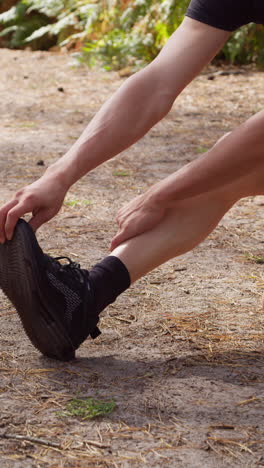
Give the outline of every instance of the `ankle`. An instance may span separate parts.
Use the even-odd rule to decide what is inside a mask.
[[[115,301],[117,297],[129,287],[131,282],[127,268],[120,259],[114,256],[108,256],[92,268],[89,274],[89,278],[93,288],[96,309],[98,314],[107,306]]]

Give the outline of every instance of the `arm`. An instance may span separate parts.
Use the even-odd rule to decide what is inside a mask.
[[[169,112],[173,103],[178,95],[215,55],[229,37],[230,33],[216,29],[186,17],[181,25],[171,37],[156,59],[145,68],[128,79],[112,97],[103,106],[70,150],[56,163],[49,170],[55,173],[61,174],[67,186],[70,186],[88,172],[107,160],[118,154],[130,146],[142,137],[159,121]]]
[[[250,174],[264,164],[264,110],[249,119],[233,131],[227,134],[218,141],[209,151],[202,155],[194,161],[155,185],[148,192],[148,197],[153,203],[164,205],[168,207],[180,200],[196,196],[208,192],[210,192],[233,183],[239,179]]]
[[[117,219],[119,226],[119,231],[112,241],[111,246],[112,250],[125,240],[151,229],[160,222],[169,208],[173,208],[179,201],[211,192],[213,197],[215,191],[221,189],[223,198],[228,194],[232,193],[233,201],[247,195],[236,192],[237,182],[245,179],[252,173],[252,180],[255,180],[255,188],[253,185],[249,194],[253,194],[257,186],[256,175],[260,170],[261,178],[261,185],[264,191],[264,184],[262,177],[264,162],[264,111],[261,111],[232,132],[223,137],[206,153],[191,163],[151,187],[143,194],[133,200],[119,211]],[[258,193],[261,193],[260,185],[258,180]]]
[[[175,99],[182,90],[216,54],[231,33],[213,28],[189,18],[185,18],[182,24],[172,36],[156,59],[148,66],[127,80],[115,94],[104,105],[69,151],[59,160],[47,169],[41,179],[19,191],[12,200],[5,204],[0,210],[0,242],[11,238],[18,218],[31,211],[33,216],[30,222],[35,230],[45,222],[52,218],[59,210],[68,189],[85,174],[97,166],[124,150],[138,140],[154,125],[168,113]]]

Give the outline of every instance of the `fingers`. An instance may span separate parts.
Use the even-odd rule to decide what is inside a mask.
[[[110,249],[110,251],[112,251],[118,246],[122,243],[131,238],[141,233],[136,230],[128,227],[125,227],[119,231],[114,237],[111,242]]]
[[[2,207],[0,210],[0,243],[4,243],[6,239],[6,233],[5,229],[6,219],[8,214],[10,210],[16,206],[18,202],[18,201],[14,199],[8,202],[4,205]]]
[[[117,213],[116,221],[119,227],[119,231],[118,232],[114,237],[111,242],[110,247],[110,251],[112,251],[119,245],[130,237],[125,226],[124,225],[124,218],[122,217],[121,210]]]
[[[4,226],[5,234],[7,240],[11,240],[13,235],[14,229],[20,217],[27,213],[31,211],[30,206],[23,202],[17,202],[16,200],[16,204],[13,208],[9,209],[6,215],[6,218]]]
[[[50,220],[54,215],[54,213],[50,213],[46,211],[48,210],[42,210],[38,212],[29,220],[29,223],[31,226],[34,232],[38,230],[41,225]]]
[[[113,239],[112,239],[110,247],[110,251],[112,251],[126,239],[124,236],[124,231],[117,233]]]
[[[21,198],[19,198],[23,195],[18,192],[13,200],[7,203],[1,208],[0,213],[0,238],[3,242],[6,240],[11,240],[13,236],[14,229],[20,217],[27,213],[32,212],[34,204],[35,204],[33,195]]]

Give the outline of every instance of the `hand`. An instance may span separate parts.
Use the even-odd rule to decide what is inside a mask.
[[[119,211],[117,217],[117,222],[119,226],[119,231],[112,240],[110,250],[114,250],[122,242],[152,229],[161,221],[164,216],[166,211],[165,207],[151,202],[146,191],[146,193],[135,198]]]
[[[12,238],[14,229],[17,222],[20,217],[27,213],[32,213],[32,217],[29,222],[35,232],[43,224],[56,215],[62,206],[67,190],[55,175],[45,173],[42,177],[35,182],[19,190],[11,200],[3,205],[0,209],[0,244]]]

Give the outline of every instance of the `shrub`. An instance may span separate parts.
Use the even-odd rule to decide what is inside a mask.
[[[32,48],[49,48],[51,43],[55,44],[74,46],[84,44],[82,59],[90,65],[98,63],[108,69],[116,69],[129,66],[133,69],[137,69],[152,60],[158,53],[174,30],[180,25],[190,0],[21,0],[18,4],[0,15],[0,24],[2,28],[0,35],[5,38],[7,47],[24,47],[29,44]],[[231,37],[220,54],[221,58],[231,63],[248,63],[253,62],[264,66],[264,26],[260,25],[250,24],[233,33]]]

